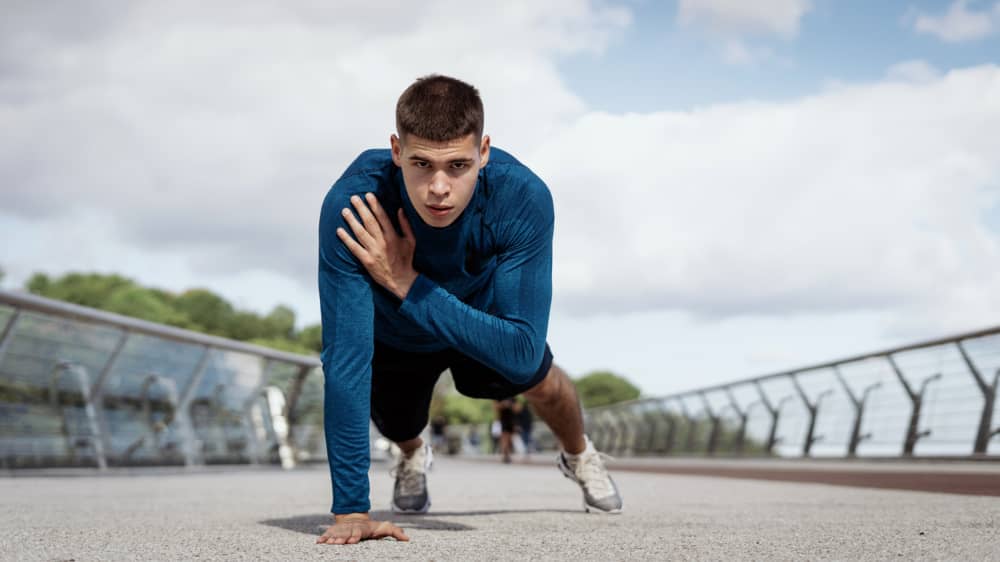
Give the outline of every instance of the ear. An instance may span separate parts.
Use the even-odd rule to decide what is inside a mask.
[[[481,142],[480,151],[480,155],[481,159],[480,168],[482,168],[486,166],[489,160],[490,152],[490,138],[488,135],[484,135]]]
[[[402,167],[401,150],[402,152],[402,141],[395,133],[390,136],[391,151],[392,159],[394,163],[397,167]]]

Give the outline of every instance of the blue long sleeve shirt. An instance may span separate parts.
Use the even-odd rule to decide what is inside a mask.
[[[366,512],[370,510],[368,473],[371,364],[375,340],[404,351],[436,351],[451,347],[501,373],[514,383],[527,382],[537,371],[544,352],[551,300],[552,243],[554,216],[550,191],[540,179],[508,153],[492,147],[489,163],[480,171],[470,203],[455,222],[441,229],[424,224],[408,197],[400,170],[392,161],[389,149],[363,152],[334,184],[323,202],[319,228],[319,286],[323,333],[322,359],[325,379],[324,425],[333,492],[333,513]],[[339,226],[351,232],[340,211],[351,207],[350,196],[373,192],[394,222],[399,208],[403,209],[417,239],[413,266],[419,275],[403,301],[378,285],[335,234]]]

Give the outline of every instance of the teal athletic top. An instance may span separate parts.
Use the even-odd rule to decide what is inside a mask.
[[[488,164],[480,170],[471,201],[461,215],[448,227],[431,227],[422,221],[407,195],[401,171],[392,161],[389,149],[366,150],[354,161],[326,194],[320,218],[318,275],[323,331],[324,425],[333,492],[333,513],[369,512],[369,429],[372,355],[375,340],[402,351],[437,351],[451,347],[506,376],[513,384],[528,382],[537,371],[544,354],[551,301],[552,248],[554,217],[551,193],[538,177],[508,153],[493,147]],[[419,275],[403,301],[376,283],[335,233],[340,226],[351,232],[340,211],[352,207],[349,198],[373,192],[398,230],[397,211],[402,206],[417,239],[413,266]]]

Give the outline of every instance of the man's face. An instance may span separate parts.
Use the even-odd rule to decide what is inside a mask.
[[[484,135],[480,142],[474,134],[450,141],[433,141],[409,134],[402,139],[393,134],[391,138],[393,162],[401,168],[408,196],[422,220],[428,225],[434,227],[445,227],[456,221],[471,201],[480,169],[488,163],[490,138]]]

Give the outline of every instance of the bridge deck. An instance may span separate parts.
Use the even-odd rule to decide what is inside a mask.
[[[317,546],[313,540],[327,523],[328,477],[324,466],[287,472],[271,469],[207,469],[185,473],[174,470],[141,470],[75,477],[66,472],[22,473],[0,480],[0,560],[351,560],[632,559],[1000,559],[1000,498],[995,497],[864,488],[619,470],[614,473],[626,499],[626,512],[619,516],[583,514],[579,491],[552,466],[474,462],[440,458],[430,478],[433,502],[432,515],[394,518],[412,537],[409,543],[382,541],[347,547]],[[371,473],[376,510],[387,506],[392,484],[386,465],[377,465]]]

